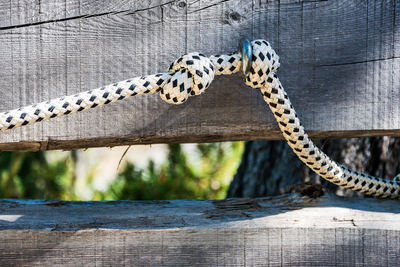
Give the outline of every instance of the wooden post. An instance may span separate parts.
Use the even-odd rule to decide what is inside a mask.
[[[6,110],[82,91],[132,77],[166,71],[171,62],[184,53],[198,51],[208,55],[235,51],[240,37],[252,39],[261,38],[268,40],[281,57],[281,68],[278,74],[289,94],[302,122],[313,138],[343,137],[373,135],[400,135],[400,121],[400,6],[396,0],[365,1],[361,0],[301,1],[165,1],[93,1],[63,0],[21,1],[16,4],[0,0],[0,109]],[[5,132],[0,135],[0,150],[30,150],[67,149],[96,146],[112,146],[125,144],[264,139],[281,139],[277,125],[258,91],[246,87],[239,76],[217,78],[206,94],[189,100],[186,104],[178,106],[166,104],[157,96],[140,96],[105,107]]]
[[[327,195],[317,199],[291,194],[272,198],[246,199],[234,199],[218,201],[129,201],[107,202],[71,202],[15,200],[0,200],[0,266],[188,266],[364,266],[400,266],[400,208],[397,201],[387,201],[372,199],[343,199]]]

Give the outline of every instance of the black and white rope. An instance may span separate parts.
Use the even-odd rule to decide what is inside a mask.
[[[0,113],[0,131],[2,131],[56,117],[104,105],[136,95],[159,93],[164,101],[174,104],[180,104],[186,101],[190,96],[202,94],[209,86],[213,80],[215,75],[229,75],[239,71],[242,63],[240,54],[218,55],[207,57],[199,53],[191,53],[181,57],[172,63],[167,73],[162,73],[141,77],[133,78],[96,89],[9,111]],[[246,84],[250,87],[260,89],[266,102],[273,113],[283,134],[289,145],[300,159],[320,176],[335,184],[376,197],[388,198],[400,198],[400,174],[392,180],[386,180],[351,170],[333,161],[310,140],[276,74],[280,64],[278,55],[265,40],[256,40],[252,43],[252,61],[250,71],[245,80]]]

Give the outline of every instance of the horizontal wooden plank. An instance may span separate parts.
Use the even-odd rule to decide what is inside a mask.
[[[5,266],[74,266],[78,265],[91,266],[239,266],[247,265],[252,266],[398,266],[400,262],[400,208],[397,201],[370,199],[344,199],[329,195],[314,199],[294,194],[269,198],[247,199],[233,199],[217,201],[189,201],[185,200],[165,201],[66,202],[62,201],[0,200],[0,265]]]
[[[400,7],[395,0],[364,1],[356,0],[303,1],[299,0],[275,1],[204,1],[144,1],[44,0],[11,2],[0,0],[0,106],[3,111],[68,94],[75,93],[132,77],[164,71],[174,59],[189,51],[199,51],[208,55],[236,50],[238,40],[242,37],[268,39],[281,57],[280,77],[304,125],[312,137],[325,138],[373,135],[400,135]],[[247,88],[238,76],[216,78],[206,94],[191,99],[185,104],[178,106],[166,104],[157,96],[141,96],[95,110],[84,112],[5,132],[0,135],[0,150],[69,149],[83,147],[146,143],[219,141],[226,140],[281,139],[278,127],[258,91]]]

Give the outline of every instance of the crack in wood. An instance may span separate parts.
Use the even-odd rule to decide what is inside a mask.
[[[347,62],[341,63],[327,64],[315,65],[315,67],[322,67],[339,66],[347,65],[360,64],[374,62],[389,60],[395,59],[399,59],[400,57],[392,56],[394,57],[380,58],[376,59],[372,59],[361,61]]]
[[[156,6],[152,6],[147,8],[133,10],[129,9],[128,10],[112,11],[94,14],[88,14],[70,17],[58,19],[28,23],[15,25],[0,27],[0,31],[9,30],[27,27],[42,25],[51,23],[55,23],[68,21],[80,19],[86,19],[105,16],[110,15],[114,15],[126,13],[126,15],[132,15],[138,12],[141,12],[149,10],[163,6],[174,2],[175,1],[170,1]]]

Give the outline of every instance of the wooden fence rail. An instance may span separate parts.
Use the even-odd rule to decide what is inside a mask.
[[[252,199],[233,199],[218,201],[133,201],[111,202],[71,202],[16,200],[0,200],[0,266],[6,266],[274,266],[400,266],[400,207],[397,201],[387,201],[372,199],[343,199],[328,195],[315,199],[294,194],[279,197]]]
[[[223,1],[138,1],[50,0],[13,2],[0,0],[0,109],[6,110],[68,94],[72,94],[131,77],[165,71],[171,62],[186,52],[200,51],[208,55],[236,50],[238,41],[242,36],[250,39],[261,38],[269,40],[281,57],[280,77],[303,123],[313,137],[320,138],[372,135],[400,135],[400,4],[395,0],[366,1],[362,0],[296,1],[241,1],[237,0]],[[257,90],[248,89],[238,76],[217,78],[206,94],[189,100],[186,104],[178,106],[166,104],[157,96],[141,96],[105,107],[49,121],[0,134],[0,150],[42,150],[143,143],[188,142],[254,139],[277,139],[281,137],[275,122]]]

